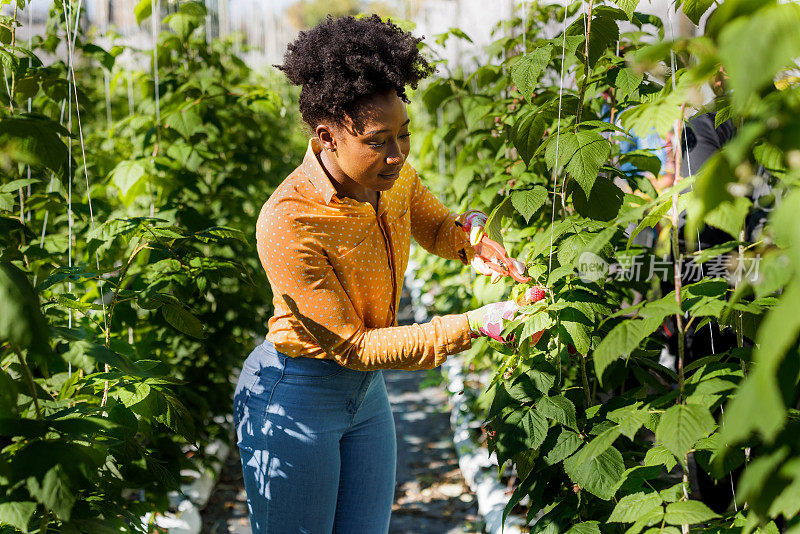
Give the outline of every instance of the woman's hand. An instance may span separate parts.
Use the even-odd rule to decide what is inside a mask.
[[[476,251],[471,263],[472,267],[480,274],[491,276],[491,282],[495,283],[503,276],[511,276],[517,281],[523,283],[531,279],[524,276],[526,266],[521,262],[513,258],[509,258],[505,249],[498,243],[485,235],[485,226],[488,216],[484,213],[478,210],[471,209],[461,214],[457,220],[464,230],[470,237],[470,242]]]
[[[517,312],[521,305],[513,300],[508,300],[489,304],[466,313],[473,338],[484,335],[503,343],[509,342],[501,336],[506,321],[513,321],[516,317]],[[522,305],[531,304],[543,299],[546,293],[546,288],[537,286],[528,289],[521,298]],[[537,343],[542,334],[543,330],[532,335],[532,343]]]

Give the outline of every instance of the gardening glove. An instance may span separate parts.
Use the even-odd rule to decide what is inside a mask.
[[[503,276],[511,276],[517,281],[523,283],[529,281],[529,277],[524,277],[525,265],[521,262],[513,258],[509,258],[504,248],[498,243],[485,235],[485,226],[488,216],[484,213],[478,210],[471,209],[461,214],[456,220],[463,230],[469,234],[470,242],[476,252],[470,264],[478,273],[491,276],[491,282],[495,283]]]
[[[475,338],[484,335],[503,343],[510,341],[502,338],[501,334],[505,325],[504,321],[513,321],[521,305],[532,304],[544,298],[546,288],[536,286],[528,289],[521,297],[521,304],[511,299],[504,301],[492,303],[467,312],[467,317],[470,327],[472,337]],[[542,332],[538,332],[532,336],[535,344],[541,336]]]

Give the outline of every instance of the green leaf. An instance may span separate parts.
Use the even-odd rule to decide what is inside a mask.
[[[452,185],[454,190],[459,197],[463,196],[466,192],[470,184],[474,183],[477,167],[476,165],[466,165],[459,168],[455,174]]]
[[[656,524],[662,522],[664,514],[663,509],[653,509],[644,515],[639,517],[630,528],[626,530],[625,534],[638,534],[642,529]],[[662,532],[659,530],[660,534],[673,534],[675,533]]]
[[[633,16],[634,11],[638,5],[640,0],[613,0],[615,4],[621,8],[627,15],[629,20],[631,20]]]
[[[24,533],[28,533],[28,524],[36,508],[36,503],[23,501],[0,503],[0,523],[11,525]]]
[[[141,160],[123,160],[111,171],[110,180],[120,191],[120,193],[126,204],[129,204],[139,193],[143,192],[143,184],[146,179],[146,170],[145,163]]]
[[[183,333],[196,338],[201,339],[205,338],[203,326],[199,319],[179,305],[171,304],[164,304],[160,309],[165,320],[176,329]]]
[[[661,164],[661,160],[653,153],[643,149],[639,149],[620,155],[620,164],[630,163],[639,170],[652,173],[655,177],[660,174]]]
[[[755,368],[740,385],[725,414],[723,436],[726,442],[733,443],[743,440],[753,431],[759,432],[766,440],[771,441],[785,423],[786,409],[776,375],[781,364],[800,333],[800,283],[795,278],[785,289],[777,305],[767,313],[761,324],[757,334],[757,346],[754,356]],[[783,231],[796,231],[796,221]],[[783,202],[782,207],[794,207],[787,200]],[[785,226],[791,219],[775,221]],[[800,199],[800,195],[793,198]]]
[[[588,461],[580,461],[580,451],[564,461],[564,468],[571,480],[594,495],[608,501],[614,494],[616,487],[625,468],[621,454],[615,447],[609,447],[604,452]]]
[[[610,154],[610,144],[601,134],[594,131],[589,130],[576,133],[568,133],[561,135],[558,154],[554,153],[556,144],[551,142],[548,146],[545,156],[547,162],[551,169],[555,166],[556,160],[561,165],[565,165],[568,174],[579,183],[587,197],[591,194],[591,190],[597,177],[600,167],[606,160]]]
[[[503,245],[503,241],[502,237],[501,228],[502,217],[511,217],[513,214],[513,206],[511,201],[511,197],[505,197],[491,212],[485,224],[485,232],[491,239]]]
[[[57,122],[48,120],[25,118],[1,118],[0,123],[0,152],[13,160],[33,166],[40,165],[45,167],[54,172],[59,173],[62,168],[66,166],[68,155],[67,147],[58,134],[68,134]]]
[[[535,334],[550,327],[553,323],[553,321],[549,314],[545,311],[541,311],[531,315],[530,317],[526,319],[519,341],[521,343]]]
[[[668,504],[666,508],[665,521],[670,524],[675,525],[692,524],[701,523],[716,518],[721,517],[699,501],[692,500],[688,501],[680,501]]]
[[[608,449],[621,434],[620,427],[616,426],[608,429],[602,432],[583,447],[577,454],[576,461],[583,462],[588,462],[598,457]]]
[[[538,78],[547,66],[549,62],[553,48],[550,44],[542,47],[537,48],[531,52],[522,56],[511,68],[511,73],[512,81],[523,96],[531,102],[534,95],[534,91],[538,85]]]
[[[645,466],[665,465],[667,472],[671,471],[675,466],[677,462],[673,454],[665,447],[661,445],[657,445],[647,450],[644,461]]]
[[[131,376],[148,377],[152,376],[150,373],[140,368],[126,357],[102,345],[83,340],[70,342],[69,350],[63,356],[69,361],[83,361],[87,358],[97,363],[107,364]]]
[[[203,131],[204,127],[200,116],[197,111],[195,106],[191,106],[171,114],[165,117],[165,125],[175,130],[187,139],[196,133]]]
[[[700,19],[707,10],[714,4],[714,0],[683,0],[682,8],[687,17],[696,25],[699,25]]]
[[[196,1],[188,1],[190,2],[185,2],[180,5],[180,12],[193,17],[200,19],[206,17],[207,13],[207,9],[203,3]]]
[[[587,197],[582,188],[575,188],[572,192],[572,198],[574,207],[577,212],[585,217],[597,220],[606,221],[611,221],[618,215],[624,199],[624,193],[611,179],[603,177],[597,177],[591,189],[591,194]]]
[[[134,7],[134,13],[136,17],[137,24],[141,25],[143,21],[150,17],[152,13],[152,0],[140,0],[138,4]]]
[[[654,101],[630,107],[619,115],[624,128],[634,131],[638,137],[646,137],[653,129],[662,138],[666,136],[677,120],[681,119],[681,105],[684,100],[684,91],[678,90]]]
[[[615,80],[616,87],[620,93],[620,96],[625,96],[635,91],[643,81],[644,77],[642,73],[635,72],[628,67],[620,69]]]
[[[704,219],[706,223],[722,230],[726,232],[734,238],[738,238],[740,231],[744,226],[745,219],[752,205],[752,201],[745,197],[736,197],[733,202],[723,202],[714,207],[705,215]]]
[[[655,435],[657,441],[665,447],[677,457],[682,459],[698,440],[707,436],[713,431],[716,425],[714,419],[704,406],[692,404],[683,404],[670,407],[661,416]]]
[[[194,442],[194,420],[186,408],[179,400],[169,393],[151,388],[151,394],[147,396],[147,401],[137,404],[136,407],[148,404],[147,411],[155,415],[155,419],[177,433],[189,440]]]
[[[68,521],[70,517],[72,508],[75,502],[77,495],[70,485],[68,475],[60,464],[58,464],[48,470],[41,482],[34,477],[28,478],[27,483],[28,489],[31,495],[39,502],[55,513],[58,518],[64,521]]]
[[[9,342],[14,346],[25,349],[31,348],[41,351],[47,350],[47,342],[49,335],[47,322],[42,314],[38,297],[34,291],[25,273],[11,263],[5,262],[0,262],[0,340]]]
[[[249,244],[247,238],[243,232],[239,229],[222,226],[214,226],[195,233],[195,237],[205,242],[219,242],[230,239],[239,241],[246,244]]]
[[[754,93],[770,83],[780,69],[791,65],[794,59],[800,55],[800,34],[797,30],[800,25],[800,6],[792,2],[761,9],[747,16],[737,18],[725,24],[719,36],[719,53],[725,70],[729,75],[729,80],[734,105],[740,107],[746,103]]]
[[[573,308],[569,308],[562,311],[560,318],[562,327],[567,334],[575,349],[581,354],[587,354],[590,349],[590,338],[593,327],[586,316],[580,310]]]
[[[660,316],[649,317],[644,319],[633,319],[625,320],[617,325],[603,338],[594,351],[594,363],[597,376],[602,378],[603,371],[612,363],[621,358],[627,358],[639,345],[644,339],[655,331],[661,324],[666,313]]]
[[[568,399],[562,395],[550,397],[542,397],[538,399],[535,405],[537,411],[542,415],[572,429],[577,429],[576,417],[574,404]]]
[[[0,192],[7,193],[11,192],[15,192],[20,189],[29,185],[40,182],[40,180],[35,178],[27,179],[23,179],[13,180],[7,183],[0,186]]]
[[[644,515],[649,515],[656,511],[663,512],[661,499],[658,494],[654,492],[650,493],[640,492],[623,496],[615,507],[607,522],[628,523],[632,523]]]
[[[531,216],[537,212],[544,204],[547,198],[548,192],[543,186],[537,185],[530,189],[512,191],[511,196],[511,200],[514,207],[525,219],[526,223],[529,222]]]
[[[127,384],[116,391],[117,398],[122,402],[124,406],[129,407],[145,399],[149,394],[151,389],[149,385],[143,382],[137,382],[135,383]]]
[[[636,405],[632,405],[609,412],[608,419],[618,423],[620,432],[628,438],[632,440],[640,428],[649,420],[650,414],[646,409],[639,409]]]
[[[568,266],[573,267],[579,257],[588,247],[594,235],[588,232],[582,232],[568,236],[558,244],[557,259],[562,266]]]
[[[588,521],[586,522],[578,523],[572,526],[565,534],[601,534],[598,521]]]
[[[580,438],[577,433],[561,426],[560,432],[555,438],[552,446],[544,457],[545,464],[550,465],[557,464],[573,454],[580,447],[583,442]],[[548,438],[543,446],[543,449],[551,439],[552,438]]]
[[[528,165],[542,142],[546,124],[539,111],[527,111],[520,119],[516,120],[509,134],[511,141],[518,151],[524,162]]]
[[[619,38],[619,28],[615,19],[604,16],[595,16],[591,23],[589,38],[589,66],[593,68],[597,61],[609,47],[615,45]]]
[[[15,196],[9,193],[0,193],[0,210],[11,211],[14,209],[15,203]]]

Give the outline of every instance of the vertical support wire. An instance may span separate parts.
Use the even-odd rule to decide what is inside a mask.
[[[29,33],[28,44],[28,50],[31,50],[32,46],[33,10],[32,6],[28,3],[27,7],[28,15],[28,29]],[[32,97],[27,98],[27,109],[28,113],[32,113]],[[31,186],[30,182],[27,186],[27,195],[29,199],[31,195]],[[31,179],[31,170],[30,165],[27,165],[27,178]],[[31,219],[31,210],[28,210],[26,219],[29,223]],[[29,61],[29,65],[31,65],[30,58]]]
[[[151,162],[157,153],[160,143],[160,98],[159,79],[158,56],[158,33],[160,22],[160,5],[159,0],[151,0],[151,6],[152,10],[151,19],[151,29],[153,45],[153,66],[152,70],[154,78],[154,92],[156,108],[156,148],[151,158]],[[155,193],[151,188],[149,180],[146,184],[150,194],[150,217],[154,217],[155,213]]]
[[[563,83],[564,77],[564,69],[566,61],[565,48],[568,10],[566,4],[564,7],[564,13],[562,33],[563,37],[562,42],[562,63],[560,71],[559,86],[559,96],[558,113],[556,127],[556,150],[555,161],[553,169],[553,179],[554,183],[551,222],[550,242],[548,268],[548,276],[552,270],[552,259],[555,211],[556,197],[558,189],[558,160],[560,133],[560,124],[562,108]],[[562,205],[564,200],[562,196]]]
[[[72,199],[72,95],[71,97],[72,89],[71,85],[72,81],[70,75],[71,62],[73,58],[70,43],[70,33],[71,29],[70,20],[70,10],[66,1],[62,0],[66,25],[67,53],[66,71],[67,81],[67,95],[66,95],[68,107],[67,120],[67,129],[69,133],[68,144],[68,171],[67,175],[68,179],[68,266],[72,268],[72,238],[73,222]],[[73,316],[72,309],[69,309],[68,326],[71,330],[72,326]],[[68,292],[72,294],[72,280],[68,281]],[[71,376],[71,364],[68,375]]]
[[[93,213],[93,207],[91,197],[88,166],[86,160],[85,145],[78,99],[77,85],[74,68],[74,49],[75,41],[80,20],[81,6],[82,0],[78,0],[77,10],[75,20],[74,35],[71,40],[68,33],[69,72],[72,80],[72,88],[75,100],[76,114],[81,150],[81,154],[83,162],[84,174],[86,180],[87,196],[92,231],[95,231],[95,223]],[[108,326],[106,308],[103,292],[103,280],[102,276],[98,279],[99,283],[99,291],[103,314],[104,326],[108,335]],[[100,271],[99,254],[95,249],[96,269]],[[69,19],[65,13],[65,18],[69,27]]]

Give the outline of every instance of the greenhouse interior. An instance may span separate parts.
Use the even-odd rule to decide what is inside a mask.
[[[800,534],[800,275],[800,122],[800,2],[789,0],[0,0],[0,452],[0,534],[32,533],[659,534]]]

